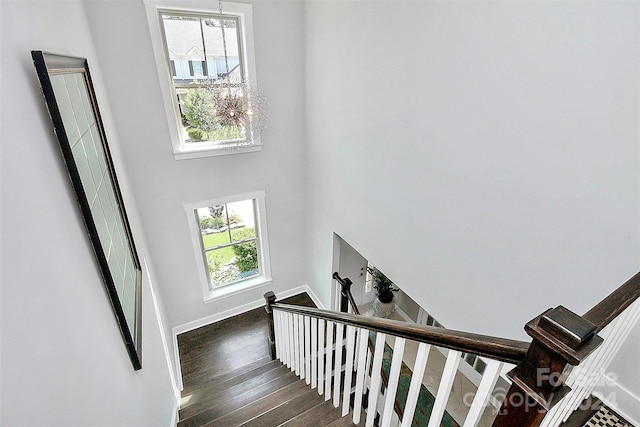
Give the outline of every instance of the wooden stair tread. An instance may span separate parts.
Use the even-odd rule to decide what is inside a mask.
[[[210,385],[215,384],[219,387],[223,387],[228,384],[229,385],[240,382],[252,375],[256,373],[270,369],[270,366],[274,366],[282,365],[277,361],[272,360],[267,356],[237,368],[224,374],[213,377],[207,377],[207,369],[202,370],[201,377],[196,380],[192,376],[192,380],[187,384],[183,384],[182,396],[190,394],[195,390],[210,387]]]
[[[225,381],[235,376],[244,369],[250,370],[252,366],[254,367],[259,366],[271,360],[268,354],[258,355],[260,354],[250,355],[255,350],[250,342],[245,345],[234,346],[234,353],[243,354],[242,356],[231,356],[228,352],[209,351],[207,355],[196,359],[200,367],[194,371],[182,373],[183,383],[184,390],[188,390],[199,385],[203,382],[213,379],[221,381]],[[221,367],[216,365],[216,360],[226,360],[225,364]],[[235,361],[229,359],[235,357]],[[265,340],[265,347],[267,345]]]
[[[266,396],[252,402],[222,416],[203,425],[208,426],[239,426],[271,410],[275,407],[279,406],[293,399],[300,394],[308,390],[308,386],[304,381],[300,381],[294,374],[290,374],[294,376],[294,382]]]
[[[309,386],[305,384],[305,389],[296,395],[291,399],[279,405],[275,405],[273,408],[259,416],[252,419],[242,425],[248,427],[278,426],[297,415],[324,403],[324,396],[318,395],[317,390],[312,390]],[[304,385],[304,380],[300,382]]]
[[[296,416],[281,424],[281,426],[292,427],[323,427],[328,425],[341,417],[340,409],[334,407],[331,401],[325,401],[320,404]]]
[[[228,390],[254,378],[269,373],[272,375],[274,370],[282,370],[283,365],[278,361],[270,361],[248,371],[244,371],[233,377],[225,381],[220,381],[216,379],[211,379],[203,382],[197,386],[193,386],[188,390],[183,390],[182,397],[185,401],[180,405],[182,410],[194,402],[193,396],[205,396],[208,398],[216,398],[218,394],[227,394]]]
[[[341,427],[354,426],[353,419],[353,410],[347,416],[339,418],[324,427]],[[359,425],[365,426],[366,415],[365,411],[361,412],[360,423],[356,425]]]
[[[208,392],[206,389],[195,392],[191,396],[193,397],[188,402],[184,403],[180,410],[180,419],[185,419],[205,410],[223,405],[230,401],[238,398],[246,393],[257,396],[253,399],[263,396],[255,392],[263,386],[263,385],[288,374],[290,374],[290,370],[281,365],[255,376],[249,378],[244,381],[230,387],[215,392]]]
[[[294,374],[290,372],[277,378],[265,383],[259,384],[253,389],[237,395],[229,394],[229,398],[217,403],[213,403],[208,407],[188,417],[181,416],[181,420],[178,424],[179,427],[191,427],[200,426],[215,420],[235,411],[245,407],[276,392],[300,380]]]

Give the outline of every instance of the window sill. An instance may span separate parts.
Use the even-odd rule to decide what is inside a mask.
[[[204,146],[174,149],[174,156],[176,160],[181,160],[198,158],[239,154],[251,152],[258,152],[262,150],[262,143],[256,143],[249,145],[236,145],[222,146],[224,147],[207,145]]]
[[[271,277],[257,276],[232,284],[221,287],[221,288],[209,291],[208,295],[205,295],[204,302],[209,303],[215,301],[234,295],[256,288],[261,286],[268,285],[272,283]]]

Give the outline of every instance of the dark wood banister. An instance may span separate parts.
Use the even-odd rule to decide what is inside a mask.
[[[353,313],[359,315],[360,313],[356,303],[352,294],[350,290],[351,286],[354,283],[348,278],[344,278],[344,279],[340,277],[338,272],[334,272],[332,277],[339,282],[342,288],[342,297],[347,299],[352,309]]]
[[[373,331],[386,333],[416,341],[432,344],[447,348],[488,357],[506,362],[517,364],[523,360],[529,346],[527,342],[482,335],[429,326],[414,324],[406,322],[379,318],[375,318],[352,314],[279,303],[275,303],[270,308],[284,311],[311,316],[348,325],[360,327]]]
[[[631,278],[581,317],[562,306],[546,311],[525,325],[525,331],[533,338],[526,357],[509,375],[513,382],[504,400],[499,413],[493,423],[493,427],[534,427],[540,424],[548,411],[560,401],[571,389],[564,384],[563,373],[567,365],[577,366],[604,341],[596,334],[640,297],[640,272]]]
[[[584,314],[582,317],[596,326],[596,333],[600,331],[637,299],[640,298],[640,272],[639,272],[610,294],[604,299]]]
[[[513,381],[492,427],[535,427],[541,423],[549,409],[559,402],[570,389],[564,383],[563,373],[567,365],[578,365],[604,341],[596,334],[640,297],[640,274],[639,272],[581,317],[562,306],[549,309],[526,324],[525,331],[533,338],[530,343],[408,323],[276,303],[276,298],[272,291],[265,294],[270,323],[270,340],[272,347],[272,357],[276,357],[273,341],[273,309],[308,315],[390,334],[414,340],[517,364],[516,368],[509,374]],[[347,299],[351,292],[345,292]]]

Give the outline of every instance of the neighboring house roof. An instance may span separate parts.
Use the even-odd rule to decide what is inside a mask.
[[[163,19],[168,50],[172,54],[179,56],[186,56],[195,48],[203,52],[201,27],[199,20],[185,20]],[[207,56],[224,57],[224,50],[222,36],[222,28],[204,25],[202,27],[204,34],[206,52]],[[239,57],[238,50],[237,28],[224,28],[228,57]]]

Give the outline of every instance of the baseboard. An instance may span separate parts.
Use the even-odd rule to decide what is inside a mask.
[[[172,362],[168,345],[167,334],[165,333],[164,320],[160,307],[152,279],[151,273],[146,259],[143,254],[142,259],[142,264],[144,268],[146,280],[148,281],[149,290],[160,335],[164,353],[174,394],[174,395],[179,403],[180,395],[182,388],[181,374],[178,365],[178,370],[176,373],[172,368]],[[177,349],[176,342],[174,342],[174,354],[177,355]]]
[[[183,324],[173,328],[173,334],[175,338],[178,335],[217,322],[254,309],[264,305],[265,303],[264,299],[253,301],[237,307],[232,308],[228,310],[208,316]]]
[[[179,409],[180,399],[176,399],[174,405],[173,410],[173,414],[170,426],[173,427],[177,426],[177,425],[179,421]]]
[[[177,338],[178,333],[176,332],[176,328],[172,328],[172,335],[174,354],[174,359],[176,364],[176,368],[177,378],[176,377],[178,387],[180,392],[184,389],[181,370],[179,352]]]
[[[607,375],[604,378],[592,394],[603,401],[605,405],[609,407],[629,422],[636,426],[640,426],[640,397],[630,391]]]
[[[259,299],[230,309],[225,311],[201,318],[185,324],[177,326],[172,329],[174,337],[180,334],[235,316],[265,305],[265,299]],[[305,292],[309,295],[316,305],[320,308],[324,308],[323,306],[317,297],[307,285],[304,285],[281,292],[276,295],[279,300]]]
[[[177,382],[180,390],[183,390],[183,385],[180,364],[177,337],[180,334],[235,316],[265,305],[265,299],[259,299],[234,308],[181,325],[172,328],[172,332],[174,345],[174,354],[177,366],[176,371],[178,374]],[[318,308],[324,309],[324,306],[309,286],[305,284],[301,286],[280,292],[276,295],[278,299],[283,299],[305,292],[309,295]]]

